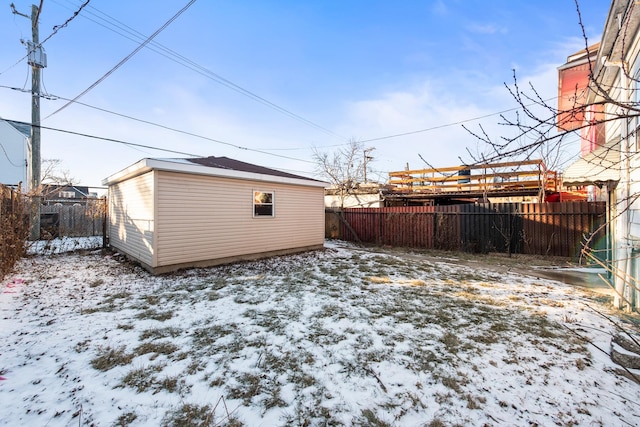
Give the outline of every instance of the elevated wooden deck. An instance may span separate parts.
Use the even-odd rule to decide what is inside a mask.
[[[533,196],[558,191],[559,185],[557,173],[552,171],[548,171],[542,160],[520,161],[447,167],[390,172],[389,184],[395,186],[391,193],[386,196],[387,199],[471,199],[495,197]]]

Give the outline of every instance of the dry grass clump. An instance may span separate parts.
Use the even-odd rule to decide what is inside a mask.
[[[387,284],[392,283],[392,280],[387,276],[380,277],[376,276],[370,276],[365,278],[372,283],[381,284]]]
[[[109,346],[104,347],[98,347],[98,356],[91,360],[91,366],[95,369],[102,371],[106,371],[118,366],[122,366],[130,364],[135,355],[131,353],[127,353],[124,346],[113,348]]]

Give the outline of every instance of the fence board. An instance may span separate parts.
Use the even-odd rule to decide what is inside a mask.
[[[576,202],[529,204],[510,203],[454,205],[450,206],[430,206],[344,209],[341,213],[345,221],[339,221],[338,230],[333,229],[331,237],[366,243],[431,249],[460,250],[472,252],[498,252],[549,255],[575,258],[579,256],[584,239],[604,224],[606,204],[602,202]],[[594,240],[604,240],[604,229],[595,234]],[[337,224],[335,220],[327,220],[327,224]],[[332,211],[327,211],[327,215],[339,215]]]
[[[62,236],[77,237],[99,236],[103,234],[103,230],[105,218],[105,199],[100,199],[96,200],[87,200],[73,205],[56,203],[51,205],[41,205],[42,230],[54,237]]]

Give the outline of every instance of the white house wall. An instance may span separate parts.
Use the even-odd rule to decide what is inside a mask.
[[[147,266],[154,266],[154,230],[155,226],[154,215],[154,172],[152,171],[139,176],[109,186],[109,235],[110,245]]]
[[[384,204],[379,194],[375,193],[376,194],[353,194],[344,196],[344,201],[340,195],[326,195],[324,199],[326,208],[338,208],[342,207],[347,208],[376,208],[383,207]]]
[[[629,186],[631,198],[630,202],[629,225],[629,234],[632,240],[630,244],[639,250],[640,244],[640,198],[640,161],[640,156],[638,152],[640,148],[640,136],[636,135],[629,138],[630,140],[629,178]],[[640,67],[640,40],[636,34],[626,59],[632,68],[631,72],[639,73]],[[633,88],[638,87],[640,83],[631,80],[630,85]],[[630,95],[636,99],[640,98],[634,91],[630,90]],[[640,125],[640,119],[635,119],[634,126]]]
[[[0,183],[7,185],[16,185],[22,182],[22,188],[26,190],[28,183],[26,158],[27,142],[27,138],[13,126],[5,121],[0,120]]]
[[[266,254],[324,245],[324,188],[315,187],[179,173],[166,171],[157,171],[157,215],[156,230],[157,266],[192,264],[219,259],[241,259],[249,255]],[[274,217],[253,217],[253,190],[262,191],[271,191],[275,193]]]

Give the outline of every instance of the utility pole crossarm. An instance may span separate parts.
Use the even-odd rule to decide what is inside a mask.
[[[11,2],[10,7],[11,9],[13,14],[19,15],[29,19],[30,17],[28,15],[18,12],[14,4],[12,3]]]

